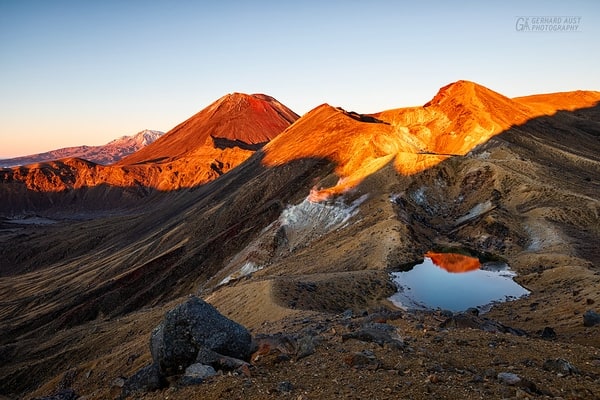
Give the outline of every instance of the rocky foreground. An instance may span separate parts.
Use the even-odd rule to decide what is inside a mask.
[[[123,361],[132,365],[146,364],[130,376],[111,377],[110,372],[99,366],[88,370],[69,369],[55,384],[54,395],[37,398],[48,400],[87,398],[106,398],[267,399],[282,398],[305,399],[363,398],[386,399],[408,398],[415,399],[438,398],[596,399],[600,390],[600,352],[597,347],[561,343],[552,327],[535,332],[509,327],[472,309],[454,314],[448,311],[408,312],[382,307],[355,315],[351,310],[335,315],[309,313],[303,316],[285,319],[276,325],[264,324],[263,329],[271,333],[250,335],[245,328],[221,315],[216,309],[193,295],[168,313],[150,335],[149,350]],[[581,326],[595,336],[600,325],[600,314],[589,310],[581,317]],[[97,388],[94,394],[79,397],[77,393],[82,389],[89,393],[90,386]]]

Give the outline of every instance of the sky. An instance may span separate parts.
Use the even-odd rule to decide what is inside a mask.
[[[0,159],[72,146],[104,144],[116,138],[148,129],[168,131],[225,94],[236,92],[269,94],[301,115],[324,102],[363,114],[426,103],[442,86],[460,79],[471,80],[510,97],[539,93],[578,90],[600,90],[600,2],[595,0],[545,1],[402,1],[398,0],[346,1],[309,0],[299,1],[168,1],[106,0],[100,1],[34,0],[0,0]],[[576,31],[540,31],[545,23],[536,17],[578,17]]]

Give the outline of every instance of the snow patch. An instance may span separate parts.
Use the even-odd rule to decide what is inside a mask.
[[[357,215],[360,206],[369,196],[364,195],[348,204],[341,197],[332,202],[316,203],[306,198],[299,204],[290,206],[283,210],[278,219],[264,229],[259,236],[238,253],[228,262],[223,271],[228,274],[218,285],[226,284],[231,281],[251,274],[262,269],[271,263],[274,257],[286,255],[306,246],[330,232],[347,226],[351,218]]]
[[[239,279],[243,277],[248,276],[257,271],[263,268],[263,266],[259,266],[251,262],[246,262],[239,270],[234,273],[229,275],[222,280],[218,285],[223,285],[228,283],[233,280]]]
[[[364,195],[347,206],[344,201],[339,199],[332,204],[322,203],[315,203],[307,199],[297,205],[288,208],[283,211],[279,219],[280,225],[286,227],[286,231],[305,234],[311,231],[322,234],[341,227],[352,217],[358,212],[358,207],[367,199],[368,195]]]

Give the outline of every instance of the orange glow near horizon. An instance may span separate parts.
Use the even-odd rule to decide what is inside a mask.
[[[236,110],[242,102],[229,102],[218,118],[213,115],[222,103],[236,94],[226,96],[167,133],[159,144],[153,144],[113,165],[91,167],[81,160],[65,159],[3,171],[3,180],[24,182],[28,190],[43,192],[54,192],[102,185],[137,188],[141,186],[167,191],[193,187],[210,182],[248,159],[255,152],[235,147],[222,149],[212,146],[213,126],[221,129],[220,137],[230,140],[242,140],[236,134],[248,135],[251,126],[255,132],[247,138],[252,144],[270,140],[263,148],[262,165],[268,168],[278,167],[300,159],[322,159],[334,163],[337,182],[331,186],[314,186],[307,199],[314,202],[324,201],[357,188],[366,178],[389,166],[399,175],[410,176],[427,170],[454,156],[465,156],[476,147],[507,130],[541,116],[552,115],[561,110],[574,110],[600,105],[600,92],[574,92],[539,95],[510,99],[472,82],[459,81],[442,88],[434,98],[424,106],[389,110],[370,115],[351,113],[323,104],[291,124],[297,116],[291,112],[265,114],[259,101],[253,98],[250,104],[251,116],[247,118],[232,118],[231,108]],[[282,124],[273,127],[270,121],[274,118]],[[264,137],[265,127],[269,127],[269,137]],[[223,165],[213,171],[213,165]]]
[[[430,258],[435,265],[451,273],[462,273],[477,270],[482,266],[477,258],[455,253],[443,253],[427,252],[424,256]]]

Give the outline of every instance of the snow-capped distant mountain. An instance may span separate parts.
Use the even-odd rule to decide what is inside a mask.
[[[0,167],[3,168],[31,164],[41,162],[74,157],[81,158],[99,164],[107,165],[118,161],[124,157],[133,153],[150,144],[159,138],[164,132],[152,130],[145,130],[131,136],[123,136],[104,145],[96,146],[80,146],[63,148],[43,153],[30,155],[8,159],[0,160]]]

